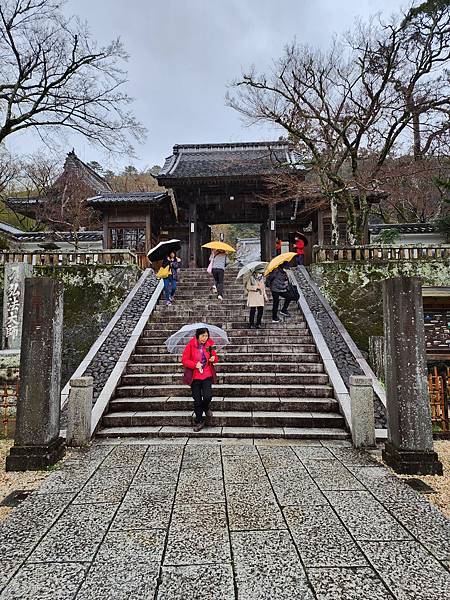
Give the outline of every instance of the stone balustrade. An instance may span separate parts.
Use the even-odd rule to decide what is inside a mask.
[[[419,244],[397,245],[373,244],[369,245],[347,246],[314,246],[313,251],[313,262],[317,263],[330,262],[374,262],[379,261],[383,262],[404,260],[409,261],[436,260],[450,260],[450,244],[433,245]]]
[[[128,250],[114,249],[98,251],[51,252],[47,251],[40,252],[6,251],[0,252],[0,266],[9,263],[21,262],[39,266],[40,265],[60,266],[89,264],[93,265],[100,264],[112,265],[127,264],[139,264],[136,254]]]

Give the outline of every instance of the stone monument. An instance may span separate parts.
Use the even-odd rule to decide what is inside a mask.
[[[425,351],[423,306],[420,280],[415,277],[397,277],[383,281],[383,291],[385,352],[388,437],[383,454],[383,460],[398,473],[411,474],[442,474],[442,465],[433,449],[432,423],[428,393],[426,356]]]
[[[63,287],[61,283],[49,278],[34,277],[25,279],[24,315],[20,367],[20,391],[17,405],[16,428],[14,444],[6,461],[6,470],[11,471],[38,470],[44,469],[61,459],[64,453],[64,444],[59,435],[60,423],[60,388],[63,314]]]
[[[4,287],[3,310],[2,349],[20,351],[24,305],[24,298],[25,278],[31,277],[33,272],[33,268],[30,264],[17,262],[15,263],[6,263],[4,269]]]

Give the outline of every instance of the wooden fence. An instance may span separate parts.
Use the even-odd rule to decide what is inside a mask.
[[[99,264],[112,265],[135,264],[140,266],[140,262],[135,254],[127,250],[107,250],[103,251],[53,252],[16,252],[6,251],[0,252],[0,265],[15,262],[23,262],[37,266],[42,265],[58,266],[73,265],[82,265],[80,264],[93,265]]]
[[[446,376],[439,375],[438,372],[437,367],[434,367],[428,376],[428,384],[430,404],[433,429],[440,432],[449,432],[449,411],[448,400],[450,393],[450,368],[446,368]]]
[[[413,245],[391,246],[379,245],[341,246],[313,246],[313,262],[319,263],[326,262],[360,262],[393,261],[406,260],[410,261],[431,260],[450,260],[450,244],[434,245]]]

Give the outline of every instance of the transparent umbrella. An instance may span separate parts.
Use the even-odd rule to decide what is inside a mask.
[[[202,328],[208,328],[210,335],[210,337],[214,342],[218,350],[229,343],[228,335],[224,330],[217,326],[200,322],[185,325],[180,329],[169,337],[165,342],[167,348],[170,353],[181,353],[186,345],[195,334],[196,330]]]
[[[261,261],[253,261],[243,266],[238,273],[236,279],[255,272],[263,272],[269,263]]]

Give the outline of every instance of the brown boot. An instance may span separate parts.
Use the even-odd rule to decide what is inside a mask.
[[[204,420],[200,422],[194,422],[193,429],[194,432],[199,432],[205,426],[205,422]]]

